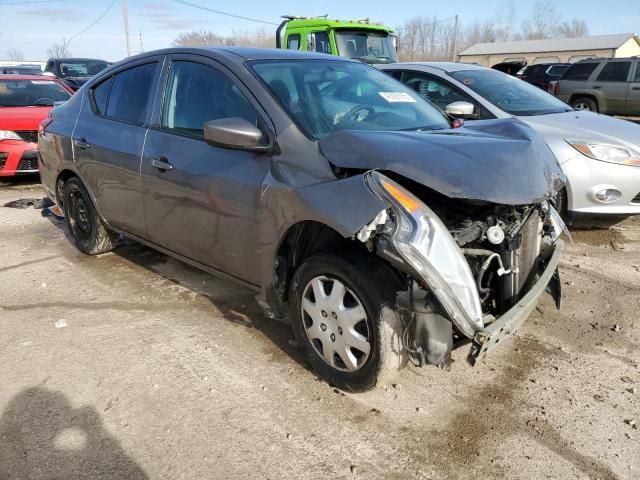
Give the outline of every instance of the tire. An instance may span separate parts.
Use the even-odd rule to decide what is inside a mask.
[[[586,110],[598,113],[599,110],[596,101],[590,98],[586,97],[579,97],[572,100],[571,105],[574,109],[579,110]]]
[[[88,255],[97,255],[111,251],[116,247],[118,235],[107,229],[98,215],[94,205],[88,192],[79,178],[75,177],[64,183],[63,190],[63,208],[67,227],[75,245],[82,252]]]
[[[402,321],[393,307],[395,303],[395,293],[399,288],[399,282],[387,266],[376,258],[363,255],[354,255],[349,260],[330,254],[317,254],[306,260],[294,274],[290,291],[290,312],[294,334],[308,362],[317,373],[330,384],[346,390],[355,392],[362,391],[390,382],[407,363],[407,358],[402,346]],[[316,295],[321,287],[325,298],[318,303]],[[344,286],[344,290],[336,290],[336,296],[332,297],[335,287]],[[367,353],[365,343],[369,345]],[[337,298],[337,303],[330,301]]]
[[[563,188],[557,192],[553,200],[556,209],[566,224],[568,218],[567,214],[568,210],[568,204],[567,193],[566,188]]]

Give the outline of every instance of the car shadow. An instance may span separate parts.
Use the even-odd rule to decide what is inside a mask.
[[[102,420],[95,408],[89,406],[74,408],[65,394],[40,387],[32,387],[24,390],[11,399],[0,418],[0,479],[44,479],[57,478],[69,480],[90,478],[95,479],[104,479],[140,480],[149,478],[142,468],[126,453],[118,441],[104,428]]]

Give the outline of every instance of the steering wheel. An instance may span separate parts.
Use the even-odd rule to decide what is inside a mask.
[[[47,106],[54,105],[55,101],[54,99],[47,97],[42,97],[35,100],[34,105],[38,105]]]
[[[348,110],[340,120],[337,124],[340,124],[348,120],[356,121],[360,122],[366,117],[358,119],[359,117],[359,112],[364,111],[368,112],[367,117],[374,114],[375,110],[372,106],[363,104],[359,104]]]

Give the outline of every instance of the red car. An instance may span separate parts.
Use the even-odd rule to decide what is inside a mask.
[[[38,172],[37,147],[37,138],[40,122],[46,118],[56,102],[62,102],[68,100],[74,92],[56,78],[45,76],[21,75],[0,75],[0,177],[11,176]]]

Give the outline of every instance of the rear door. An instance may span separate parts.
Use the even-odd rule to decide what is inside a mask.
[[[145,224],[140,179],[140,161],[154,92],[158,78],[162,56],[146,58],[135,63],[124,66],[86,91],[82,109],[73,133],[72,143],[77,167],[83,179],[93,193],[99,210],[108,222],[115,227],[136,235],[144,236]]]
[[[629,89],[629,77],[631,72],[632,60],[611,60],[606,63],[591,86],[593,90],[601,90],[606,103],[606,113],[616,115],[624,115],[626,111],[627,96]]]
[[[259,269],[252,269],[247,265],[258,265],[259,251],[257,218],[262,185],[270,165],[270,158],[251,152],[214,147],[204,141],[203,124],[210,120],[239,117],[257,125],[266,132],[266,116],[245,86],[223,66],[212,60],[203,57],[190,55],[174,55],[169,57],[164,83],[164,97],[155,110],[154,119],[146,140],[142,164],[142,182],[148,234],[151,241],[174,252],[252,283],[259,284]]]
[[[626,109],[627,115],[634,116],[640,116],[640,61],[636,60],[635,63],[635,73],[629,85],[629,88],[627,100],[627,105]]]

